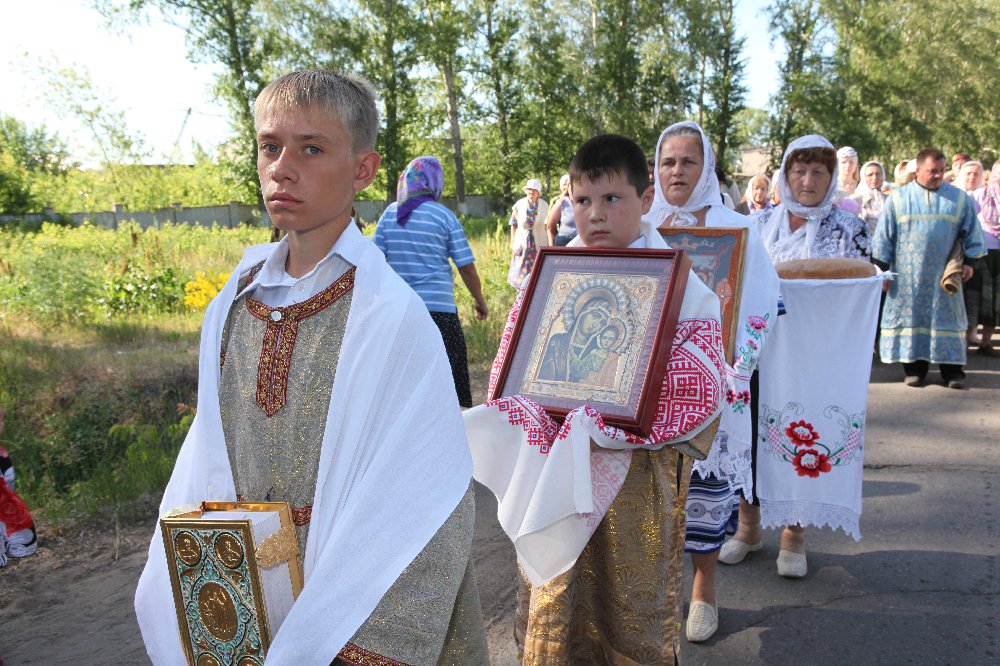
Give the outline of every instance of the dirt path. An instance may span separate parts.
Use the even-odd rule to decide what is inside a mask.
[[[21,664],[129,664],[148,663],[132,608],[132,600],[139,575],[145,560],[153,523],[127,526],[121,529],[115,560],[116,540],[113,531],[89,531],[57,536],[39,524],[39,552],[30,557],[11,561],[0,573],[0,658],[5,666]]]
[[[39,531],[40,552],[30,557],[13,561],[0,571],[0,658],[3,666],[74,664],[80,665],[127,664],[148,664],[147,658],[133,610],[134,593],[146,556],[155,521],[121,528],[118,560],[114,560],[115,540],[113,532],[85,532],[72,535],[54,536],[42,525]],[[473,555],[494,666],[516,663],[511,637],[516,572],[509,542],[496,521],[496,503],[491,493],[477,484],[477,521]],[[172,609],[164,609],[164,621],[175,621]]]
[[[152,517],[145,523],[121,526],[117,540],[113,530],[94,530],[56,535],[45,524],[39,524],[39,553],[10,563],[0,574],[0,666],[18,666],[22,664],[149,664],[133,609],[134,592],[145,561],[155,521]],[[477,513],[474,557],[494,666],[516,663],[511,638],[515,573],[512,547],[496,521],[496,504],[492,493],[477,485]],[[474,401],[484,401],[488,368],[472,368]],[[165,609],[164,621],[175,621],[172,609]]]

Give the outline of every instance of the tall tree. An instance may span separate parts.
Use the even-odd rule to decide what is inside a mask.
[[[731,166],[729,150],[732,145],[739,142],[740,137],[733,136],[737,129],[736,120],[737,114],[743,109],[747,91],[746,85],[743,81],[745,62],[742,56],[745,39],[737,35],[734,14],[734,0],[711,0],[712,21],[717,28],[713,33],[715,46],[710,53],[711,71],[706,86],[712,105],[705,115],[705,130],[715,141],[715,151],[719,166],[728,171]]]
[[[429,29],[422,32],[422,42],[426,47],[427,58],[438,69],[445,95],[452,156],[454,164],[455,190],[460,212],[465,212],[465,177],[462,146],[461,120],[462,82],[460,76],[464,66],[464,60],[460,55],[465,46],[471,42],[475,17],[469,8],[451,0],[420,0],[420,17]]]
[[[772,29],[772,43],[779,39],[785,50],[785,60],[780,66],[779,90],[772,99],[773,113],[769,135],[772,148],[772,162],[778,162],[787,145],[799,134],[825,132],[824,121],[835,107],[831,92],[838,89],[837,83],[833,82],[828,59],[823,56],[823,49],[828,43],[824,18],[820,11],[820,0],[776,0],[769,9]]]
[[[520,177],[540,177],[549,194],[580,143],[594,131],[585,125],[592,116],[580,86],[586,61],[580,57],[581,49],[586,51],[586,42],[580,42],[569,30],[571,13],[563,3],[541,1],[526,7],[523,31],[518,38],[522,49],[521,72],[521,93],[516,111],[517,125],[521,128],[517,154]]]
[[[994,0],[968,0],[957,10],[953,6],[929,3],[917,13],[906,0],[824,0],[823,7],[837,35],[836,63],[838,76],[843,82],[845,99],[841,107],[846,121],[842,137],[867,154],[902,159],[931,144],[950,151],[975,152],[981,149],[997,148],[996,137],[1000,132],[1000,116],[994,111],[1000,103],[1000,79],[995,74],[995,62],[988,56],[991,46],[1000,43],[1000,5]]]
[[[37,212],[46,203],[39,197],[37,183],[41,175],[64,175],[72,166],[66,144],[55,134],[50,134],[45,127],[31,128],[17,118],[0,114],[0,214]]]
[[[226,101],[233,115],[233,124],[238,144],[234,177],[259,199],[256,166],[256,136],[253,117],[253,102],[266,83],[265,69],[273,50],[273,41],[263,27],[263,22],[253,0],[128,0],[128,6],[134,16],[152,8],[158,9],[167,20],[185,31],[192,58],[198,61],[216,62],[223,67],[216,86],[217,94]],[[105,14],[112,18],[116,16],[113,5],[104,7]]]
[[[641,120],[636,93],[641,73],[639,53],[639,36],[642,32],[640,6],[633,0],[611,0],[598,3],[592,15],[594,34],[592,38],[597,44],[595,52],[595,66],[589,78],[591,97],[599,102],[600,107],[595,130],[620,133],[631,137],[637,134]]]
[[[479,75],[485,82],[484,88],[488,91],[486,107],[495,122],[499,156],[500,192],[507,193],[513,191],[514,174],[512,161],[513,153],[511,119],[517,92],[516,77],[517,54],[514,45],[514,38],[517,33],[517,20],[496,0],[480,0],[478,7],[481,13],[480,40],[484,47],[479,58],[474,60]]]

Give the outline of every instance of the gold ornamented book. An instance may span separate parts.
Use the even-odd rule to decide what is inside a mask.
[[[181,639],[188,662],[194,666],[257,666],[263,663],[270,643],[302,588],[303,580],[301,560],[290,508],[287,503],[204,502],[168,511],[160,520]]]

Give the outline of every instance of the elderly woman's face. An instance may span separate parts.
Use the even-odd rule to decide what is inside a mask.
[[[766,204],[768,193],[768,182],[762,179],[759,179],[753,183],[751,194],[751,198],[757,205],[762,206]]]
[[[824,162],[811,162],[807,163],[796,161],[787,170],[787,180],[792,197],[800,204],[804,206],[816,206],[824,199],[830,184],[832,175]]]
[[[701,176],[704,165],[703,152],[698,139],[692,136],[669,136],[661,144],[658,176],[664,196],[671,205],[680,206],[686,204]]]
[[[872,190],[879,190],[882,186],[884,179],[882,171],[878,166],[873,164],[868,166],[865,171],[864,177],[866,185]]]
[[[527,188],[524,190],[529,201],[529,202],[534,203],[538,200],[540,194],[539,190],[531,188]]]
[[[978,186],[982,173],[982,169],[977,166],[971,166],[969,167],[963,167],[961,174],[961,185],[964,190],[968,191],[975,190]]]

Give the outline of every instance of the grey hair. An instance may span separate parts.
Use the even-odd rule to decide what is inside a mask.
[[[667,130],[664,140],[675,137],[688,137],[697,139],[698,146],[704,152],[704,146],[701,132],[693,127],[685,126],[681,126]]]
[[[255,121],[259,121],[264,114],[292,110],[322,109],[335,116],[350,138],[352,153],[375,150],[379,121],[376,92],[371,84],[364,78],[316,69],[310,69],[289,73],[271,82],[261,91],[254,104]]]

